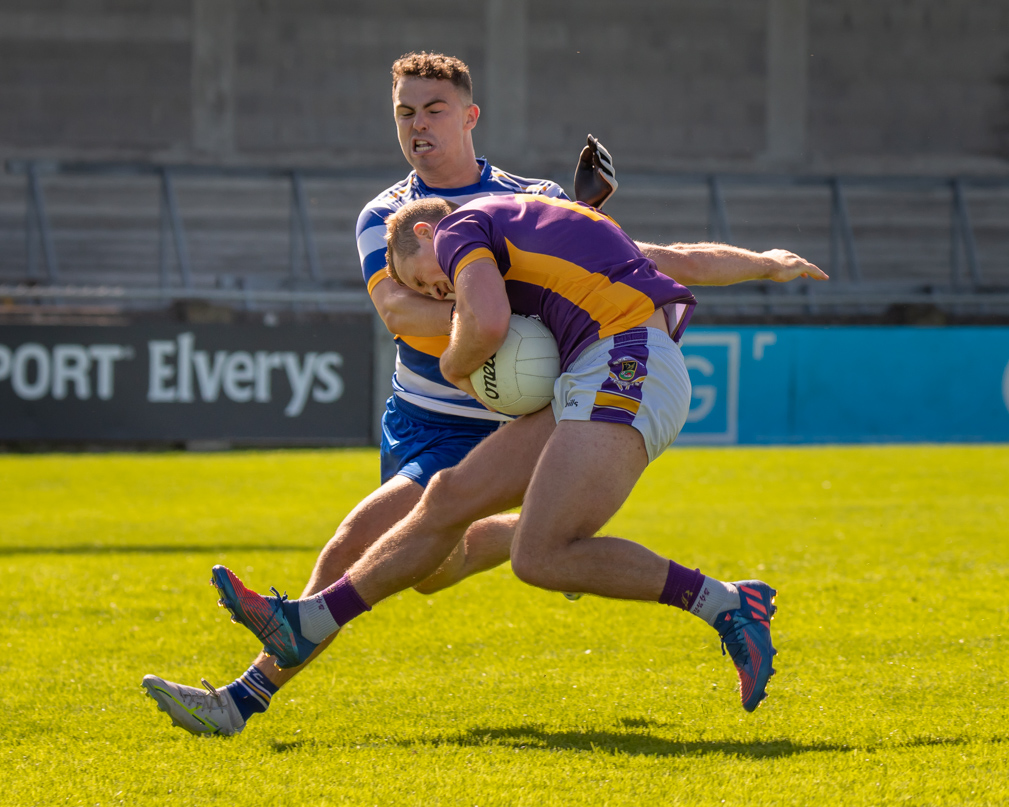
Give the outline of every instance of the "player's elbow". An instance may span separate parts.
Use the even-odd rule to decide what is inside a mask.
[[[499,310],[486,311],[474,316],[473,331],[478,341],[483,344],[498,346],[503,343],[509,332],[511,313],[510,308],[503,308]]]
[[[404,318],[392,310],[377,308],[378,314],[386,328],[391,334],[396,335],[407,331],[406,324]]]
[[[696,262],[687,251],[680,249],[678,245],[661,246],[655,245],[648,245],[648,249],[643,250],[645,255],[653,261],[658,272],[685,285],[692,285],[698,282],[699,278]]]
[[[484,336],[486,341],[500,346],[507,337],[509,330],[510,315],[501,320],[496,320],[485,329]]]

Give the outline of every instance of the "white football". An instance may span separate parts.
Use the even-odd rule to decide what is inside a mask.
[[[517,416],[527,414],[540,410],[552,401],[554,383],[560,373],[558,346],[553,335],[538,319],[512,314],[508,335],[496,354],[469,377],[480,399],[490,407],[499,412]]]

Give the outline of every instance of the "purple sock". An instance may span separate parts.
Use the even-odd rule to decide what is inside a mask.
[[[692,570],[670,561],[667,579],[662,593],[659,599],[660,603],[677,607],[689,611],[700,593],[705,577],[698,569]]]
[[[346,574],[342,578],[321,593],[324,600],[333,618],[339,626],[344,626],[352,619],[371,609],[364,601],[354,587]]]

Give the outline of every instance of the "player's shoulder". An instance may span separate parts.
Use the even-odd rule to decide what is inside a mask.
[[[551,180],[525,177],[505,171],[495,166],[491,166],[488,180],[488,184],[493,184],[498,192],[539,194],[557,198],[568,198],[559,184]]]
[[[371,227],[380,225],[384,226],[385,219],[391,214],[413,199],[417,197],[417,184],[415,175],[412,171],[407,177],[382,191],[363,207],[358,217],[357,228],[358,234]]]

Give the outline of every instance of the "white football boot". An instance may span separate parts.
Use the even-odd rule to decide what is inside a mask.
[[[141,683],[147,694],[155,700],[160,710],[168,713],[172,720],[173,725],[184,729],[195,735],[236,735],[245,728],[245,722],[227,691],[214,689],[205,679],[201,679],[206,691],[164,680],[154,675],[145,675]]]

